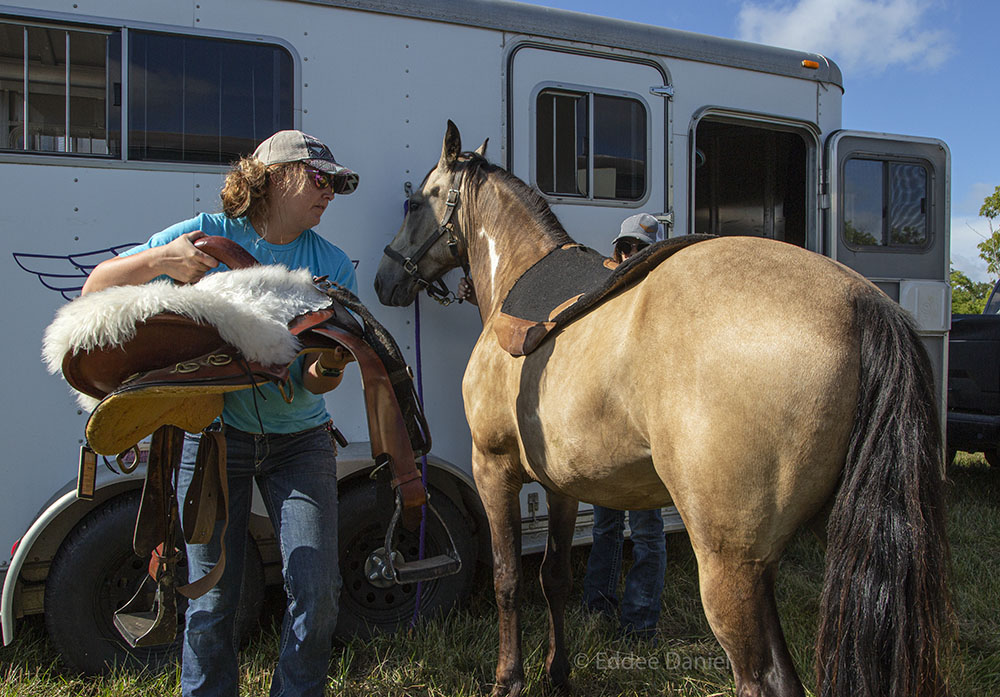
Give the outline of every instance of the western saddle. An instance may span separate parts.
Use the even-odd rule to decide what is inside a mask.
[[[211,275],[197,285],[183,287],[164,282],[108,289],[76,299],[62,308],[46,334],[45,353],[51,368],[58,365],[70,386],[96,403],[86,427],[86,444],[82,452],[77,494],[85,498],[94,495],[97,455],[117,455],[120,468],[129,473],[138,463],[127,464],[122,455],[151,435],[145,481],[132,545],[137,556],[150,558],[149,573],[133,598],[115,614],[115,626],[132,647],[169,643],[176,634],[176,592],[190,598],[199,597],[217,583],[225,565],[225,546],[215,567],[201,578],[181,586],[177,577],[178,552],[174,545],[178,516],[175,486],[184,432],[203,432],[193,479],[184,501],[183,536],[188,544],[208,543],[218,521],[227,521],[228,501],[224,437],[214,425],[222,412],[224,393],[273,382],[287,394],[290,362],[300,354],[328,351],[339,345],[350,352],[360,367],[374,466],[388,466],[397,504],[377,565],[388,582],[407,583],[438,578],[458,571],[462,564],[453,541],[448,552],[429,559],[406,561],[394,550],[395,527],[400,520],[410,530],[419,524],[424,503],[443,522],[429,503],[414,458],[430,450],[430,437],[409,370],[394,340],[351,292],[302,271],[257,266],[255,258],[227,238],[205,236],[194,243],[232,270]],[[263,331],[244,323],[212,320],[218,314],[253,315],[258,302],[272,313],[266,321],[278,325],[277,347],[256,341]],[[242,296],[229,297],[211,288],[218,278],[235,273],[232,285],[239,288],[254,266],[264,271],[246,279],[261,286]],[[134,326],[110,327],[124,315],[136,319]],[[155,584],[153,608],[148,608],[149,584]],[[195,301],[174,301],[172,293],[195,297]],[[292,303],[285,300],[291,286],[298,295]],[[270,288],[260,275],[279,279]],[[82,316],[99,318],[80,327]],[[347,441],[333,429],[342,446]]]

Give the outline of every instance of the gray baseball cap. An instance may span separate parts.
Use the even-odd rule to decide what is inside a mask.
[[[284,130],[276,133],[262,142],[252,155],[267,165],[295,162],[302,162],[311,167],[334,176],[335,182],[335,193],[340,194],[349,194],[354,192],[358,184],[359,178],[355,172],[337,163],[330,149],[318,139],[314,137],[297,130]]]
[[[637,240],[646,244],[653,244],[656,240],[660,230],[660,223],[655,217],[647,213],[641,213],[629,217],[624,220],[621,225],[620,234],[615,238],[614,243],[623,238],[632,238]]]

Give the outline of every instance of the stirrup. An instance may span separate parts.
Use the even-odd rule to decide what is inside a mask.
[[[165,574],[159,581],[155,581],[148,575],[144,575],[144,580],[131,600],[114,614],[114,626],[132,648],[147,647],[168,644],[175,639],[177,628],[177,603],[172,574]],[[147,587],[149,583],[156,583],[156,589],[152,609],[147,609],[144,601],[148,592]]]
[[[405,584],[436,579],[457,573],[462,568],[462,562],[453,538],[444,521],[430,502],[430,495],[428,491],[426,505],[440,523],[448,538],[450,548],[446,553],[423,559],[406,562],[400,553],[393,549],[393,537],[402,513],[402,498],[397,490],[395,509],[385,539],[384,547],[374,551],[365,564],[365,574],[374,585]]]

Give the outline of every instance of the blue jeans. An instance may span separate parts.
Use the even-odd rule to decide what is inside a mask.
[[[633,547],[633,564],[627,575],[620,613],[621,628],[627,633],[642,635],[653,635],[659,618],[666,565],[666,551],[662,515],[659,509],[628,511]],[[589,610],[605,614],[612,618],[617,616],[619,603],[618,589],[622,564],[625,512],[593,505],[593,542],[584,579],[583,604]]]
[[[288,597],[277,664],[269,693],[274,697],[323,696],[337,616],[341,578],[338,565],[336,452],[329,431],[323,426],[295,434],[249,434],[230,428],[225,429],[229,496],[229,518],[226,536],[226,566],[220,582],[206,594],[188,603],[182,653],[181,689],[184,697],[238,697],[238,672],[235,618],[239,601],[248,524],[252,500],[252,484],[255,478],[280,545],[285,592]],[[217,522],[213,539],[209,543],[187,546],[189,580],[197,580],[212,568],[219,556],[222,521]],[[190,484],[199,436],[186,435],[178,486],[178,499],[181,503]]]

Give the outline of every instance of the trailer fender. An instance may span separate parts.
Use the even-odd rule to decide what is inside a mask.
[[[45,555],[50,559],[71,529],[91,510],[110,498],[130,489],[141,487],[144,476],[144,467],[139,467],[133,474],[125,476],[109,472],[99,473],[93,500],[84,500],[77,497],[75,481],[68,483],[57,492],[42,509],[19,541],[3,580],[2,596],[0,596],[0,620],[2,624],[3,646],[9,645],[14,639],[16,615],[15,610],[21,572],[24,566],[39,549],[41,545],[46,550]]]

